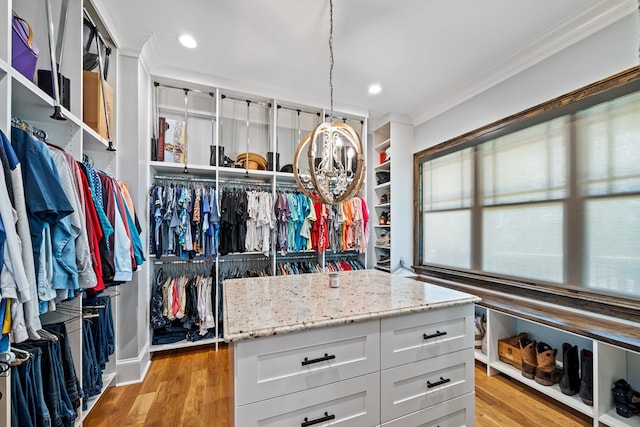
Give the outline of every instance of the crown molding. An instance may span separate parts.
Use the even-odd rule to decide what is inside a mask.
[[[590,7],[581,11],[572,18],[515,49],[500,60],[493,63],[479,72],[475,77],[464,82],[449,90],[440,98],[410,115],[415,127],[458,105],[557,53],[612,24],[632,13],[637,13],[637,1],[627,0],[614,6],[607,2],[598,2]]]

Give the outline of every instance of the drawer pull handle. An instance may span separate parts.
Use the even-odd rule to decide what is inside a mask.
[[[335,415],[329,415],[328,412],[325,412],[323,417],[314,420],[310,420],[306,417],[305,416],[304,421],[301,425],[301,427],[306,427],[321,423],[327,421],[335,419]]]
[[[446,378],[440,377],[440,381],[434,382],[436,383],[432,383],[429,381],[427,381],[427,388],[430,388],[434,387],[450,382],[451,380],[450,378],[444,379]]]
[[[447,335],[447,332],[444,332],[436,331],[436,333],[431,335],[423,334],[423,339],[425,340],[442,336]]]
[[[336,355],[328,355],[326,352],[323,357],[318,358],[314,359],[308,359],[306,356],[304,359],[301,363],[302,366],[305,366],[311,364],[329,360],[334,359],[335,359]]]

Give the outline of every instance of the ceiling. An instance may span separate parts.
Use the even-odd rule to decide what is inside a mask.
[[[490,87],[632,12],[637,5],[631,0],[334,0],[334,101],[336,110],[361,114],[369,113],[373,119],[389,112],[408,116],[416,125]],[[144,46],[152,52],[151,73],[158,75],[171,75],[224,88],[316,106],[329,107],[329,0],[134,0],[92,0],[122,52],[139,52]],[[197,48],[188,51],[176,40],[179,33],[191,33],[199,43]],[[372,83],[379,83],[383,89],[379,95],[370,95],[366,89]]]

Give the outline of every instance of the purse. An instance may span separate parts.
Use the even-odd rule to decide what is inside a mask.
[[[13,12],[12,27],[12,66],[28,79],[33,81],[37,61],[39,54],[39,50],[33,39],[33,30],[28,22]]]

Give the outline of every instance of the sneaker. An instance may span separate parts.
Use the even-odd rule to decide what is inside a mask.
[[[390,233],[388,232],[383,232],[376,240],[376,245],[379,246],[390,246]]]

